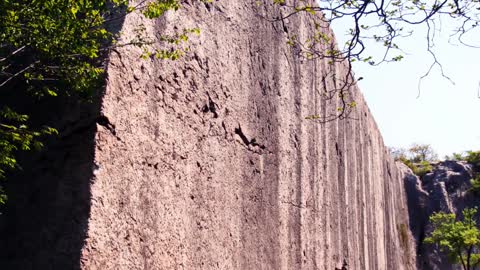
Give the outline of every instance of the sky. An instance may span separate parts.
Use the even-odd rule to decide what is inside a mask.
[[[413,36],[403,38],[399,46],[407,53],[402,61],[393,63],[386,63],[376,67],[366,64],[354,63],[353,69],[356,77],[364,77],[359,82],[360,87],[383,136],[386,146],[407,148],[413,143],[430,144],[440,157],[468,150],[480,150],[480,100],[479,96],[480,78],[480,49],[450,44],[448,40],[451,28],[449,25],[443,25],[443,31],[437,34],[437,40],[434,49],[439,60],[443,66],[445,75],[451,78],[454,84],[442,77],[439,68],[434,68],[428,77],[422,81],[419,96],[418,86],[420,77],[427,71],[433,60],[426,48],[426,26],[415,27]],[[339,44],[343,44],[347,39],[345,32],[346,24],[333,24],[332,26]],[[472,36],[479,41],[475,43],[480,45],[480,35]]]

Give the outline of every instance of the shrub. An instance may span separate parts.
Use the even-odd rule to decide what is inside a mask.
[[[398,148],[390,147],[389,150],[391,154],[396,161],[401,161],[413,171],[413,173],[420,177],[422,177],[433,170],[433,168],[430,163],[437,160],[437,155],[431,146],[427,144],[412,144],[410,148],[407,150],[403,148]]]
[[[464,159],[467,162],[473,165],[476,170],[480,170],[480,151],[467,151],[466,155]]]
[[[480,170],[480,151],[465,151],[467,152],[459,153],[453,153],[452,156],[446,156],[445,158],[447,159],[459,161],[465,161],[468,163],[472,164],[477,169],[475,170]]]
[[[431,146],[432,145],[426,144],[415,144],[417,143],[413,144],[412,145],[408,150],[411,156],[411,160],[414,162],[430,161],[431,162],[437,160],[438,156],[437,155]]]
[[[476,194],[480,194],[480,175],[477,175],[476,177],[470,180],[472,187],[468,190]]]
[[[433,171],[433,167],[431,165],[428,161],[422,161],[418,163],[416,163],[409,159],[405,158],[400,158],[399,160],[402,162],[413,171],[414,174],[420,177],[422,177],[428,173]]]
[[[399,236],[400,244],[404,251],[407,256],[409,255],[409,235],[408,231],[409,231],[407,224],[403,223],[397,225],[397,228],[399,232]]]
[[[422,177],[428,173],[433,171],[433,168],[428,161],[422,161],[419,163],[414,164],[413,172],[420,177]]]

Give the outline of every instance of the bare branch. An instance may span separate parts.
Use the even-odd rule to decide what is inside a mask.
[[[22,51],[26,48],[25,44],[24,46],[22,46],[11,53],[7,56],[3,58],[0,58],[0,62],[2,62],[13,56],[18,53]]]
[[[36,64],[40,62],[38,60],[37,62],[33,63],[26,67],[22,69],[8,78],[0,84],[0,88],[2,87],[10,81],[20,75],[24,73],[28,70],[34,67],[35,65]]]
[[[432,57],[433,58],[433,62],[430,66],[426,73],[419,78],[418,86],[418,91],[417,100],[420,96],[421,92],[421,84],[423,80],[424,79],[428,76],[433,68],[433,67],[438,66],[440,70],[441,76],[448,80],[453,85],[455,85],[455,82],[449,77],[444,73],[443,66],[438,60],[436,56],[436,55],[432,49],[431,38],[431,30],[430,22],[428,21],[426,22],[427,28],[427,38],[426,36],[427,44],[427,50]]]

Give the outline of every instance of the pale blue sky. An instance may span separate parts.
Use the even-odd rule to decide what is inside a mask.
[[[354,63],[354,71],[357,77],[364,77],[359,84],[375,119],[381,131],[385,142],[387,146],[406,147],[415,142],[431,144],[441,157],[454,152],[459,152],[467,150],[480,150],[480,100],[478,96],[478,91],[480,79],[480,49],[468,48],[464,46],[455,46],[448,43],[449,27],[444,25],[445,30],[441,32],[436,43],[436,53],[444,68],[445,73],[456,83],[453,85],[441,76],[438,68],[434,68],[431,73],[421,84],[421,94],[417,99],[419,78],[427,71],[432,62],[432,58],[426,50],[425,27],[416,28],[413,36],[404,38],[399,45],[408,53],[401,62],[383,64],[377,67],[373,67],[367,64]],[[340,45],[346,40],[345,25],[332,25]],[[480,35],[474,36],[480,45]]]

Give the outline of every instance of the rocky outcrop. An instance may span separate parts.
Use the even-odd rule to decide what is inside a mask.
[[[28,176],[50,182],[49,205],[43,205],[42,194],[26,189],[22,196],[28,198],[36,194],[39,205],[19,204],[18,213],[6,226],[11,233],[18,223],[29,224],[29,219],[20,215],[42,208],[51,218],[47,221],[37,219],[35,234],[20,231],[17,236],[4,234],[12,245],[8,257],[1,258],[3,265],[17,269],[33,269],[40,264],[45,269],[339,269],[415,269],[414,249],[408,227],[409,223],[402,174],[387,152],[377,127],[359,90],[353,86],[350,94],[357,104],[349,119],[321,122],[306,120],[306,116],[336,111],[340,103],[338,96],[328,97],[324,94],[337,86],[346,74],[345,65],[319,59],[308,61],[299,57],[293,48],[287,45],[288,34],[304,37],[313,29],[307,14],[300,14],[282,22],[269,22],[259,15],[266,12],[279,12],[277,8],[254,1],[223,0],[212,3],[185,3],[182,9],[156,22],[147,21],[135,14],[127,16],[122,32],[123,38],[133,37],[141,25],[151,36],[186,27],[199,27],[203,33],[189,42],[190,51],[178,61],[142,60],[140,48],[122,47],[111,54],[105,91],[100,110],[87,127],[88,135],[65,138],[61,142],[71,152],[51,160],[38,160],[34,169],[24,168]],[[29,238],[39,238],[23,250]],[[77,159],[82,147],[86,148],[83,159]]]
[[[461,269],[460,266],[449,263],[445,255],[441,253],[435,245],[428,245],[423,243],[424,238],[428,236],[433,230],[432,226],[429,222],[428,217],[436,212],[456,213],[459,217],[464,208],[478,206],[480,202],[479,198],[470,192],[472,175],[472,166],[462,161],[443,161],[433,165],[433,171],[420,178],[413,174],[409,168],[402,164],[400,166],[405,174],[405,188],[407,193],[409,214],[410,218],[410,227],[417,243],[417,260],[419,269],[430,270],[446,270]]]

